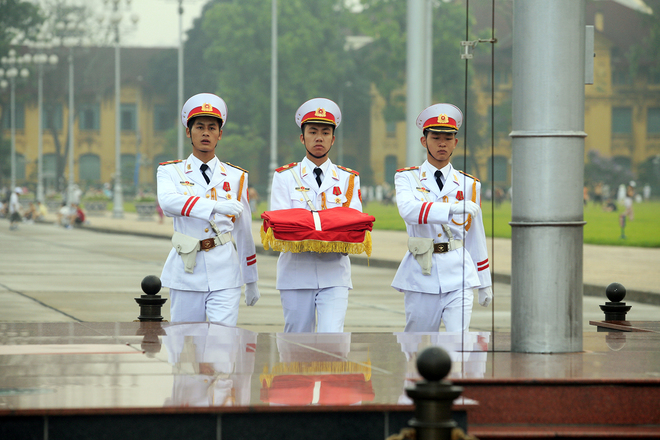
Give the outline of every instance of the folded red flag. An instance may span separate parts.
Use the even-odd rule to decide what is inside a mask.
[[[322,253],[335,252],[359,254],[365,251],[369,257],[371,253],[371,238],[370,234],[375,220],[373,216],[348,207],[340,207],[313,212],[301,208],[263,212],[261,216],[264,220],[261,233],[262,243],[265,249],[271,248],[276,251],[285,252],[318,252]]]

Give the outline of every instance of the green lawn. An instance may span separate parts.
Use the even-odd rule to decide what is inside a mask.
[[[621,205],[618,212],[605,212],[598,206],[590,204],[584,208],[584,219],[587,223],[584,228],[584,242],[591,244],[649,247],[660,247],[660,202],[655,200],[650,202],[638,203],[633,204],[634,217],[632,221],[627,221],[625,231],[626,239],[621,239],[621,229],[619,225],[619,215],[622,211]],[[482,206],[485,230],[488,237],[492,236],[494,215],[494,237],[511,238],[511,205],[508,201],[493,209],[492,204],[485,201]],[[372,202],[364,206],[364,211],[375,217],[374,229],[389,230],[405,230],[405,225],[398,212],[396,205],[385,205],[378,203]],[[253,213],[253,219],[259,219],[261,213],[267,209],[265,202],[259,204],[257,213]]]

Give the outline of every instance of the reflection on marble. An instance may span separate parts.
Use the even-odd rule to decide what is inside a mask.
[[[258,334],[242,329],[207,323],[4,323],[0,324],[0,415],[18,414],[22,411],[47,410],[106,411],[142,409],[164,412],[189,408],[240,408],[263,411],[278,407],[365,406],[410,409],[404,390],[420,379],[415,367],[416,354],[430,345],[439,345],[449,352],[453,362],[449,379],[465,387],[465,397],[476,399],[469,388],[496,381],[503,383],[567,380],[574,381],[643,381],[658,385],[660,381],[660,334],[656,333],[614,333],[584,333],[584,352],[548,355],[509,353],[510,335],[503,333],[470,332],[464,335],[445,333],[424,333]]]
[[[374,400],[374,394],[371,381],[372,370],[370,359],[357,362],[348,359],[351,345],[351,333],[322,333],[277,333],[276,344],[280,361],[272,365],[264,365],[262,373],[259,378],[262,385],[261,392],[261,401],[273,405],[354,405]]]
[[[164,344],[168,353],[168,362],[172,365],[173,385],[171,398],[166,400],[165,406],[240,406],[249,405],[251,378],[254,368],[257,334],[250,331],[208,323],[186,323],[182,324],[171,324],[165,328]]]

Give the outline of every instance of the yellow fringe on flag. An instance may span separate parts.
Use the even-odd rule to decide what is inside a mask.
[[[357,254],[366,253],[369,258],[372,251],[372,241],[370,231],[365,231],[365,237],[364,242],[360,243],[336,242],[331,242],[316,240],[290,241],[275,239],[272,228],[265,232],[262,224],[260,233],[263,246],[265,250],[271,249],[278,252],[286,252],[299,253],[306,252],[329,253],[338,253]]]
[[[263,371],[259,378],[261,383],[265,382],[267,387],[270,387],[275,376],[284,375],[307,375],[330,374],[363,374],[365,381],[370,381],[372,372],[371,360],[360,363],[352,362],[327,361],[276,363],[270,372],[267,365],[264,365]]]

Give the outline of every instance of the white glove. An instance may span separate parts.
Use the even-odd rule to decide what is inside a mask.
[[[243,204],[235,199],[232,199],[224,201],[217,201],[212,212],[224,215],[233,215],[238,216],[242,213],[243,209]]]
[[[479,300],[479,304],[482,306],[486,307],[491,303],[493,296],[492,289],[490,286],[488,287],[478,289]]]
[[[247,306],[253,306],[256,304],[260,297],[256,282],[252,282],[245,285],[245,302]]]
[[[473,217],[477,216],[480,211],[480,207],[474,202],[468,200],[466,201],[460,201],[456,203],[450,205],[450,213],[455,215],[458,214],[460,215],[464,213],[472,215]]]

